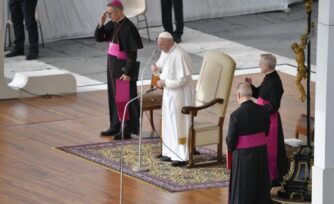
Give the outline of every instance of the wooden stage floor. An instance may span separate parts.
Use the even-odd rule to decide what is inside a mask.
[[[52,149],[54,147],[111,141],[110,138],[101,138],[98,133],[108,127],[107,91],[95,91],[70,95],[56,96],[49,98],[38,97],[25,99],[7,100],[0,100],[0,203],[9,204],[54,204],[58,203],[75,204],[106,204],[119,203],[119,175],[98,166]],[[169,193],[133,179],[124,177],[124,203],[130,204],[180,204],[227,203],[228,188],[203,190],[178,193]],[[282,118],[285,137],[293,137],[296,122],[300,114],[306,112],[306,104],[299,101],[294,77],[280,73],[284,84],[285,92],[280,110]],[[245,76],[236,76],[234,82],[224,126],[224,137],[228,126],[229,115],[237,106],[235,98],[235,87],[237,83],[242,81]],[[150,130],[148,120],[144,116],[144,134],[149,136]],[[259,84],[263,77],[261,74],[253,74],[253,84]],[[160,117],[160,111],[155,111],[155,119],[157,125]],[[312,107],[314,107],[314,84],[312,84]]]

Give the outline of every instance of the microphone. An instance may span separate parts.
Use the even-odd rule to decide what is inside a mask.
[[[152,62],[155,57],[156,57],[157,53],[158,53],[156,49],[153,51],[144,68],[142,71],[141,76],[141,85],[140,92],[141,94],[139,95],[140,99],[140,118],[139,123],[140,121],[139,134],[139,140],[138,147],[139,151],[138,156],[138,164],[131,170],[138,172],[143,171],[147,171],[148,169],[147,167],[143,167],[141,163],[141,151],[142,133],[142,116],[143,118],[142,109],[143,100],[142,96],[147,93],[149,93],[155,90],[151,89],[144,93],[143,92],[143,76],[146,70]]]
[[[143,81],[143,76],[146,70],[149,66],[154,58],[155,58],[158,53],[157,49],[154,49],[150,57],[147,61],[145,65],[143,70],[142,71],[140,77],[141,75],[140,79],[142,83]]]

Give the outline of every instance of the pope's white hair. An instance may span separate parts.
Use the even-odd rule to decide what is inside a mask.
[[[158,37],[161,38],[169,39],[173,39],[173,37],[169,32],[165,31],[166,32],[161,32]]]

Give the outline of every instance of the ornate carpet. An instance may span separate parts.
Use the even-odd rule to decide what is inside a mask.
[[[215,188],[219,188],[228,186],[229,175],[224,165],[217,165],[213,166],[196,168],[178,167],[172,167],[170,162],[163,162],[155,157],[159,154],[160,146],[159,139],[155,138],[156,139],[146,139],[142,140],[142,160],[141,158],[142,165],[148,167],[150,171],[142,172],[136,172],[131,169],[138,164],[138,140],[128,140],[124,141],[123,173],[127,175],[161,188],[170,192],[177,192],[200,189]],[[62,147],[58,147],[57,149],[75,155],[93,162],[97,164],[102,165],[112,170],[120,172],[120,161],[121,141],[113,141],[112,142]],[[196,156],[195,161],[200,159],[201,161],[213,159],[216,152],[203,148],[198,149],[201,154]]]

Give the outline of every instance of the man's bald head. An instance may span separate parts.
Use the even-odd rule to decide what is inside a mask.
[[[239,103],[240,101],[240,103],[244,101],[249,100],[252,96],[252,89],[251,85],[247,82],[242,82],[238,84],[237,89],[237,98]]]

